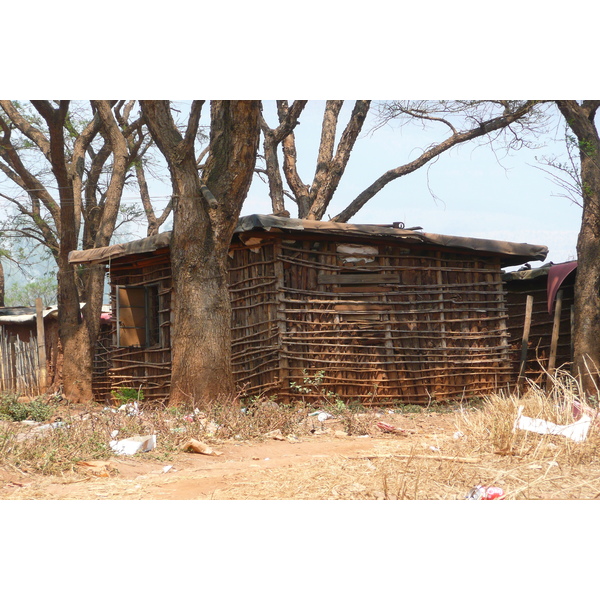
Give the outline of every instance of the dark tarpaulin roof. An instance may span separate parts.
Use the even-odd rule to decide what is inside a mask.
[[[327,235],[340,235],[354,238],[400,240],[411,243],[469,250],[500,255],[502,266],[518,265],[527,261],[544,260],[548,252],[547,246],[493,240],[442,235],[378,225],[359,225],[326,221],[306,220],[287,218],[270,215],[250,215],[239,219],[235,234],[260,230],[269,231],[273,230],[305,232]],[[128,243],[88,250],[70,252],[69,263],[106,263],[112,259],[124,256],[151,252],[169,245],[172,232],[167,232]]]
[[[515,281],[525,281],[535,279],[539,277],[547,277],[547,306],[549,314],[552,314],[554,310],[555,299],[558,291],[565,280],[577,267],[577,260],[557,264],[549,263],[539,268],[533,269],[526,269],[504,274],[502,279],[506,282]]]
[[[560,287],[568,275],[577,268],[577,261],[572,261],[570,262],[554,265],[549,269],[547,286],[548,298],[548,312],[552,314],[554,310],[554,301]]]

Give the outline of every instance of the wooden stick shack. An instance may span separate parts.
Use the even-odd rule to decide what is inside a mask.
[[[392,406],[400,403],[423,404],[482,395],[510,383],[511,373],[502,267],[546,258],[547,248],[543,246],[431,234],[395,226],[343,224],[260,215],[241,217],[230,246],[229,279],[232,307],[232,365],[238,383],[248,395],[276,395],[278,401],[317,400],[321,395],[309,382],[320,380],[320,390],[333,392],[346,402],[356,401],[364,405]],[[169,255],[170,232],[129,243],[70,253],[71,263],[105,263],[110,274],[113,322],[111,347],[106,356],[106,371],[94,379],[97,399],[106,399],[112,390],[122,387],[141,389],[148,400],[168,397],[170,381],[170,315],[178,308],[172,300]]]

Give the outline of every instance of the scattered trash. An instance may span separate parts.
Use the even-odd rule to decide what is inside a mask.
[[[128,403],[123,405],[118,408],[118,411],[124,411],[129,416],[139,416],[141,411],[139,410],[137,401],[132,403]]]
[[[43,431],[53,429],[67,425],[66,424],[66,423],[62,421],[54,421],[56,422],[40,425],[34,428],[34,431]]]
[[[209,421],[205,416],[199,419],[200,424],[203,428],[205,435],[210,436],[215,435],[218,431],[220,429],[220,425],[213,421]]]
[[[326,412],[322,411],[316,411],[314,412],[309,414],[308,416],[317,416],[318,420],[322,422],[329,419],[333,419],[335,417],[334,416]]]
[[[191,438],[191,439],[182,445],[181,448],[182,451],[197,453],[205,455],[211,455],[218,456],[223,454],[223,453],[212,449],[211,447],[195,439]]]
[[[286,438],[283,435],[280,429],[276,429],[276,430],[270,432],[264,435],[267,437],[267,438],[280,441],[285,441]]]
[[[577,442],[584,441],[587,437],[592,420],[589,415],[584,415],[577,421],[571,424],[562,426],[540,419],[527,417],[522,415],[523,406],[519,406],[517,418],[514,425],[514,429],[519,429],[542,434],[560,435],[571,439]]]
[[[404,430],[389,424],[382,421],[376,423],[377,427],[383,431],[389,433],[406,433],[406,431]]]
[[[113,430],[111,433],[111,438],[116,438],[119,432],[119,430]]]
[[[436,452],[440,452],[441,450],[440,448],[433,446],[429,446],[429,449],[432,451]]]
[[[151,435],[147,436],[135,436],[119,441],[113,441],[109,442],[110,447],[116,454],[123,455],[133,455],[139,451],[144,452],[150,451],[156,447],[156,435]]]
[[[183,417],[183,421],[184,420],[188,422],[194,422],[194,415],[192,415],[190,414]]]
[[[459,438],[464,437],[464,433],[460,431],[456,431],[453,435],[453,438],[456,439],[461,439]]]
[[[164,467],[163,466],[162,473],[166,473],[170,471],[173,467],[173,465],[168,465]]]
[[[472,488],[465,498],[467,500],[489,500],[504,499],[504,492],[502,488],[498,487],[490,486],[487,487],[485,486],[478,485]]]
[[[573,399],[572,413],[574,418],[578,418],[585,414],[591,417],[593,422],[596,426],[600,425],[599,418],[599,411],[583,404],[577,400]]]

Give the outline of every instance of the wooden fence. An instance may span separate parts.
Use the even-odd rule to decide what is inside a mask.
[[[0,392],[8,392],[20,395],[39,395],[41,392],[39,378],[40,369],[39,360],[37,338],[33,336],[26,343],[13,334],[8,334],[0,327]]]

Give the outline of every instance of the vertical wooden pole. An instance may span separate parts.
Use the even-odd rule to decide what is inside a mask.
[[[279,239],[274,242],[273,250],[275,263],[274,264],[274,270],[276,278],[277,321],[278,337],[277,349],[279,362],[279,386],[277,390],[278,396],[283,399],[283,403],[289,403],[289,381],[290,375],[287,354],[287,346],[285,339],[287,329],[285,308],[284,273],[283,264],[281,257],[283,254],[282,241]]]
[[[548,374],[547,389],[549,389],[551,382],[551,377],[555,370],[558,341],[559,337],[560,323],[562,308],[562,302],[563,290],[559,290],[556,297],[554,320],[553,325],[549,359],[548,368]]]
[[[16,349],[16,345],[18,338],[16,335],[11,334],[9,338],[9,353],[10,383],[10,389],[16,393],[19,394],[18,385],[18,375],[17,366]]]
[[[532,316],[533,302],[534,299],[532,295],[527,295],[526,300],[526,308],[521,350],[520,366],[518,378],[519,383],[524,376],[526,369],[528,345]]]
[[[36,312],[37,334],[38,357],[39,365],[39,380],[38,385],[39,389],[39,393],[43,393],[47,387],[47,371],[46,360],[45,337],[42,300],[41,298],[36,298]]]

